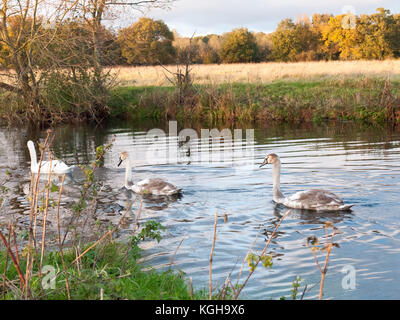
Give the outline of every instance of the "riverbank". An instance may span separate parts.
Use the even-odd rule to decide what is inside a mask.
[[[76,300],[113,300],[130,299],[139,300],[177,299],[182,300],[207,299],[207,292],[199,290],[194,292],[190,284],[181,273],[171,269],[163,271],[145,270],[145,266],[138,263],[140,253],[137,248],[131,248],[125,243],[110,241],[95,248],[76,262],[76,254],[73,249],[64,250],[63,257],[59,251],[47,252],[43,259],[42,276],[39,276],[39,263],[34,264],[30,281],[30,293],[23,293],[19,290],[20,280],[18,272],[12,263],[10,257],[7,258],[4,251],[0,251],[0,268],[3,278],[0,282],[0,299],[11,300],[20,299],[61,300],[71,299]],[[22,274],[25,274],[26,259],[21,255],[18,259]],[[56,280],[52,280],[51,273],[57,274]],[[83,252],[92,245],[88,244],[81,250]],[[10,263],[6,269],[5,263]]]
[[[182,123],[194,123],[199,122],[204,124],[223,123],[230,123],[238,121],[272,123],[302,123],[309,122],[353,120],[362,122],[395,125],[400,123],[400,79],[396,78],[358,76],[337,78],[331,76],[327,78],[299,79],[293,78],[266,83],[260,82],[229,82],[218,84],[195,84],[182,89],[172,86],[117,86],[108,93],[107,103],[109,115],[103,118],[102,122],[113,119],[132,120],[177,120]],[[54,105],[48,113],[49,119],[43,120],[43,124],[69,123],[86,121],[88,111],[77,104],[65,105]],[[1,94],[0,121],[10,124],[28,122],[27,111],[22,103],[13,103],[14,99],[9,95]]]
[[[183,122],[189,121],[214,122],[242,121],[283,122],[299,123],[304,122],[317,122],[325,120],[353,120],[374,123],[400,123],[400,81],[377,78],[349,78],[342,80],[292,80],[272,82],[268,84],[244,83],[235,83],[215,85],[197,85],[181,91],[173,87],[153,86],[139,87],[133,86],[117,88],[112,92],[109,105],[112,117],[127,119],[151,119],[155,120],[174,119]]]

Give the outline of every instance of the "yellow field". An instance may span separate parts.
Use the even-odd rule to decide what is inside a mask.
[[[262,63],[207,65],[193,65],[191,73],[195,82],[200,84],[209,83],[216,84],[230,82],[249,82],[266,83],[281,79],[304,79],[327,78],[340,78],[356,76],[370,76],[389,77],[392,79],[400,79],[400,60],[387,60],[385,61],[346,61],[312,62],[284,63]],[[160,86],[171,85],[166,76],[171,76],[165,69],[160,66],[150,66],[146,67],[114,67],[111,72],[116,73],[119,84],[125,86],[133,85],[140,86]],[[172,72],[176,72],[177,66],[167,66],[166,68]]]

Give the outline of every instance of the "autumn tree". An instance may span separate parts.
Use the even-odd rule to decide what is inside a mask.
[[[316,53],[316,58],[319,60],[337,60],[340,53],[335,46],[326,45],[323,39],[323,33],[329,29],[329,23],[330,19],[334,17],[332,14],[313,14],[312,19],[312,28],[313,32],[318,40],[315,47]]]
[[[198,37],[194,39],[196,44],[198,48],[198,55],[200,59],[200,63],[206,64],[210,64],[217,63],[220,61],[218,53],[211,45],[210,47],[210,38],[214,36],[215,35],[205,35],[207,36]]]
[[[251,62],[255,62],[258,57],[258,50],[257,46],[256,41],[252,33],[245,28],[238,28],[225,35],[220,53],[221,60],[225,63]]]
[[[361,15],[357,27],[357,32],[359,33],[362,40],[359,45],[360,57],[367,59],[381,59],[398,57],[400,48],[400,29],[398,24],[396,24],[396,20],[394,16],[390,14],[390,10],[386,10],[383,8],[378,8],[376,13],[369,15]]]
[[[202,63],[200,53],[200,49],[197,43],[197,40],[192,38],[180,36],[175,30],[174,33],[174,39],[172,44],[174,48],[175,52],[176,64],[183,64],[187,61],[187,57],[190,57],[190,63],[193,64]]]
[[[139,21],[128,27],[119,31],[118,40],[121,46],[122,54],[129,64],[145,65],[162,64],[168,64],[174,62],[175,51],[172,45],[173,38],[173,34],[162,20],[155,20],[148,18],[140,18]]]
[[[343,25],[347,15],[346,14],[342,14],[331,18],[329,22],[329,28],[325,29],[322,34],[325,45],[335,49],[339,54],[340,59],[344,60],[359,59],[361,58],[361,56],[358,43],[359,44],[361,40],[360,35],[356,27],[343,27]],[[354,16],[354,24],[357,25],[359,21],[358,17]]]
[[[254,35],[258,50],[258,61],[267,61],[271,59],[272,45],[271,36],[272,35],[261,32],[256,32],[258,33],[254,33]]]
[[[369,15],[353,16],[354,21],[352,27],[346,27],[346,15],[339,15],[330,19],[328,28],[322,32],[323,37],[326,46],[336,47],[341,59],[347,60],[362,59],[382,59],[395,57],[399,57],[400,39],[400,30],[398,21],[394,15],[390,14],[390,11],[382,8],[378,8],[376,13]]]
[[[205,64],[220,63],[220,58],[218,52],[221,47],[221,41],[220,36],[214,34],[203,36],[199,36],[191,38],[186,37],[182,37],[175,31],[173,45],[176,50],[177,62],[181,63],[186,60],[186,58],[189,54],[191,58],[191,63],[196,64]]]
[[[311,60],[317,59],[316,51],[320,40],[318,33],[316,33],[309,21],[301,21],[295,22],[291,19],[284,19],[279,24],[276,30],[271,36],[272,46],[272,55],[275,60],[280,61],[288,61]]]

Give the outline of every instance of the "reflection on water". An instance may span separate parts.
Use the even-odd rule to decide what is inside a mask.
[[[161,244],[147,241],[144,261],[156,268],[167,268],[175,250],[183,239],[174,260],[175,267],[184,271],[197,288],[206,288],[208,284],[208,267],[215,213],[219,213],[213,272],[213,284],[222,285],[230,272],[233,283],[237,278],[244,258],[249,249],[260,252],[264,247],[266,239],[287,208],[272,203],[272,178],[270,169],[258,170],[258,166],[266,154],[272,152],[279,154],[282,160],[281,186],[284,193],[289,194],[312,188],[325,188],[337,194],[347,203],[356,203],[353,212],[317,213],[293,210],[281,225],[277,236],[271,243],[268,252],[274,256],[273,269],[258,269],[244,291],[242,298],[267,299],[290,295],[292,282],[298,275],[309,288],[319,282],[320,274],[306,241],[309,236],[324,237],[324,222],[331,221],[340,232],[336,240],[341,246],[332,251],[325,286],[325,298],[344,299],[399,298],[398,287],[400,283],[400,226],[398,198],[400,181],[400,133],[386,128],[368,128],[347,123],[323,125],[256,127],[254,133],[255,143],[251,153],[228,155],[230,161],[203,161],[201,157],[211,150],[210,157],[220,157],[224,150],[218,149],[218,143],[212,140],[209,148],[201,139],[201,127],[194,127],[197,137],[179,139],[169,135],[169,124],[124,124],[119,123],[100,128],[63,126],[53,129],[56,136],[53,147],[54,153],[68,164],[85,164],[94,159],[96,146],[115,140],[112,152],[106,155],[104,166],[97,171],[97,178],[105,183],[100,199],[104,220],[116,218],[134,201],[135,196],[123,188],[125,172],[123,168],[116,168],[120,151],[127,151],[131,154],[134,167],[133,176],[135,181],[149,177],[163,178],[183,189],[183,197],[177,200],[144,198],[141,220],[155,219],[167,227]],[[12,178],[7,185],[12,193],[7,212],[0,215],[0,223],[13,219],[25,222],[29,217],[29,205],[26,199],[26,187],[29,182],[29,154],[25,144],[28,139],[37,141],[45,138],[45,132],[18,128],[0,130],[0,181],[6,168],[12,168]],[[344,290],[341,285],[346,265],[356,268],[356,290]],[[230,129],[243,129],[242,140],[233,141],[231,150],[238,150],[246,144],[245,130],[253,127],[249,125]],[[168,134],[149,141],[146,132],[154,128],[159,128]],[[77,186],[72,182],[66,186],[65,198],[73,198],[77,193]],[[169,142],[177,145],[176,161],[171,161],[167,148]],[[306,298],[317,298],[318,284],[307,293]],[[157,151],[149,163],[145,153],[150,147]],[[130,221],[134,220],[134,213],[140,204],[134,202]],[[73,174],[77,182],[82,178],[79,170]]]

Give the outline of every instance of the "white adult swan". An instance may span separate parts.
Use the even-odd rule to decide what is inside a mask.
[[[51,162],[49,161],[42,161],[40,168],[40,173],[49,173],[51,168],[51,173],[58,174],[63,174],[70,173],[75,166],[69,166],[64,163],[64,162],[57,160],[52,160]],[[27,143],[27,145],[29,150],[31,161],[31,172],[37,174],[39,170],[39,164],[37,161],[37,156],[34,144],[30,139]]]
[[[155,178],[156,179],[151,178],[145,179],[135,184],[132,182],[132,178],[131,167],[130,159],[127,152],[121,152],[119,159],[118,168],[122,162],[125,162],[126,169],[125,176],[125,187],[130,190],[134,191],[136,193],[144,194],[161,195],[168,196],[180,194],[181,190],[173,185],[161,179]]]
[[[298,192],[289,197],[285,197],[280,190],[280,176],[281,162],[279,157],[275,154],[270,154],[265,157],[264,162],[259,166],[261,167],[267,164],[273,164],[273,200],[277,203],[282,204],[290,208],[310,210],[323,211],[348,211],[354,204],[345,205],[343,201],[336,195],[330,192],[320,189],[313,189],[311,190]]]

